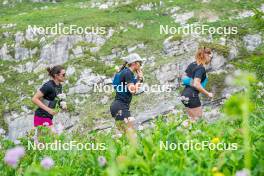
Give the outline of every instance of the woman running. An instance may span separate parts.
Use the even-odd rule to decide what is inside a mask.
[[[193,81],[192,81],[191,85],[185,85],[185,87],[182,93],[181,92],[181,96],[185,98],[182,101],[186,108],[187,106],[187,112],[191,120],[194,121],[198,119],[202,116],[202,109],[200,100],[199,95],[199,93],[202,93],[210,98],[214,97],[213,96],[213,93],[209,92],[201,85],[207,78],[206,74],[205,65],[208,65],[211,61],[212,57],[212,53],[210,48],[202,48],[201,50],[200,48],[196,54],[196,61],[188,65],[187,69],[185,71],[188,77],[192,78]]]
[[[129,109],[133,94],[137,93],[143,81],[143,73],[141,69],[142,61],[143,61],[139,55],[135,53],[131,54],[124,58],[125,62],[118,72],[115,76],[113,83],[115,88],[116,90],[116,94],[114,102],[111,105],[110,109],[112,117],[114,117],[116,121],[124,121],[127,126],[129,127],[133,127],[133,122],[134,118],[132,117]],[[117,79],[117,83],[114,83],[116,81]]]
[[[52,119],[54,118],[52,117],[58,113],[54,111],[54,107],[55,108],[57,103],[59,103],[56,99],[57,95],[62,93],[62,87],[61,82],[62,84],[65,80],[65,70],[62,66],[58,65],[51,68],[47,68],[48,73],[51,78],[50,80],[43,85],[42,86],[36,93],[32,98],[32,102],[38,106],[38,107],[35,112],[34,119],[34,125],[35,127],[40,126],[47,125],[51,128],[53,124]]]

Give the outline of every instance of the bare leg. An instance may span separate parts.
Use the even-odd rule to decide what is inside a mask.
[[[200,106],[201,107],[193,108],[188,108],[187,111],[188,115],[192,121],[195,121],[199,119],[202,115],[202,107]]]
[[[129,118],[125,118],[124,121],[127,125],[127,128],[131,128],[134,129],[134,122],[135,118],[133,117],[127,117]]]

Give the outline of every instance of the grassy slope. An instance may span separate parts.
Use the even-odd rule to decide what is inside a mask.
[[[135,151],[129,152],[129,140],[124,137],[118,140],[111,139],[111,135],[90,134],[85,137],[74,134],[74,139],[82,142],[86,142],[96,138],[95,142],[105,142],[114,149],[101,152],[93,152],[89,153],[75,151],[71,153],[61,151],[56,153],[51,151],[37,152],[30,151],[24,159],[16,173],[19,174],[27,172],[29,176],[33,173],[44,173],[56,175],[58,172],[67,174],[72,173],[95,175],[116,172],[123,175],[135,174],[142,175],[153,175],[154,171],[157,175],[166,173],[175,175],[183,171],[190,174],[194,173],[207,175],[211,175],[212,167],[216,166],[219,170],[227,175],[234,174],[236,170],[243,169],[243,161],[242,148],[235,152],[209,151],[204,152],[190,151],[186,152],[182,151],[159,151],[159,140],[172,140],[170,141],[193,139],[200,141],[205,140],[209,140],[216,136],[220,137],[221,141],[230,142],[238,142],[240,147],[243,145],[242,140],[240,120],[233,120],[229,121],[220,121],[212,125],[201,123],[195,124],[192,130],[175,131],[179,124],[175,122],[168,124],[159,121],[156,128],[152,131],[139,134],[139,143]],[[161,36],[158,32],[159,24],[169,24],[173,21],[168,16],[156,15],[156,11],[150,12],[137,12],[132,10],[141,1],[137,1],[133,4],[105,11],[101,11],[96,9],[79,9],[74,5],[78,4],[74,1],[64,1],[56,4],[46,3],[29,3],[25,2],[18,4],[13,8],[8,8],[0,7],[0,24],[13,23],[17,23],[17,30],[24,30],[28,24],[32,24],[48,26],[60,22],[67,24],[75,24],[83,26],[87,25],[97,25],[117,27],[120,25],[126,26],[128,21],[133,20],[144,23],[144,28],[138,30],[132,27],[125,33],[115,34],[100,51],[98,55],[105,55],[110,54],[112,48],[135,44],[143,42],[149,45],[149,51],[147,53],[141,52],[146,55],[154,53],[157,54],[161,51],[161,44],[166,36]],[[203,4],[189,0],[176,0],[172,2],[165,1],[166,6],[170,7],[176,5],[187,11],[194,10],[198,12],[209,9],[217,12],[217,13],[223,21],[212,23],[212,25],[227,25],[234,24],[243,28],[240,31],[240,37],[249,32],[256,31],[255,25],[250,18],[228,21],[228,17],[233,15],[232,9],[248,9],[254,7],[259,7],[263,1],[253,1],[255,2],[243,1],[237,3],[227,0],[215,0],[211,3],[207,4]],[[0,67],[1,73],[6,78],[6,83],[0,85],[0,92],[5,95],[1,97],[0,102],[7,100],[10,104],[11,109],[20,109],[21,104],[32,105],[28,98],[23,102],[17,102],[17,98],[22,92],[29,96],[33,94],[36,89],[31,86],[27,85],[27,80],[35,80],[34,84],[38,85],[41,83],[36,80],[38,74],[21,74],[11,71],[10,66],[14,66],[14,63],[1,61]],[[251,119],[251,127],[252,139],[254,146],[252,153],[253,157],[253,174],[263,174],[263,166],[260,165],[263,161],[262,152],[263,144],[258,140],[263,131],[263,125],[261,119],[263,119],[263,113],[257,113]],[[259,48],[257,52],[257,56],[241,56],[240,61],[235,60],[234,64],[245,69],[258,72],[259,78],[263,78],[263,71],[263,49]],[[88,107],[87,121],[95,117],[107,117],[103,115],[108,107],[94,103],[100,95],[95,95],[97,96],[88,100],[89,108]],[[39,161],[45,155],[51,155],[56,162],[56,168],[50,171],[43,171],[39,166]],[[97,157],[102,154],[107,158],[108,164],[106,168],[100,168],[97,163]],[[2,172],[14,175],[15,171],[10,168],[3,169],[3,164],[1,160],[0,167]],[[97,73],[105,73],[105,70],[112,69],[107,67],[97,68]],[[44,6],[51,7],[46,10],[31,10],[35,7],[42,7]],[[92,67],[95,63],[88,60],[84,67]],[[8,148],[13,145],[7,142],[3,144],[4,148]],[[78,65],[77,59],[75,64],[71,60],[68,64]],[[196,134],[195,130],[203,130],[201,134]],[[163,58],[158,58],[160,63],[164,63]],[[1,40],[0,45],[8,41]],[[0,155],[3,159],[3,152],[1,151]],[[179,117],[172,117],[177,121]],[[22,15],[17,15],[21,13],[27,13]],[[67,141],[64,137],[62,141]],[[10,78],[6,77],[10,74]]]
[[[14,7],[1,7],[0,16],[0,24],[16,23],[17,27],[12,32],[19,30],[24,31],[28,25],[51,26],[62,21],[65,25],[74,24],[81,26],[103,26],[112,27],[118,31],[119,26],[123,26],[128,28],[128,32],[117,32],[101,49],[95,56],[97,58],[111,53],[112,48],[123,48],[127,46],[132,46],[142,42],[147,45],[147,49],[137,51],[144,56],[156,55],[157,65],[171,62],[173,58],[164,58],[159,56],[162,49],[162,43],[167,36],[159,34],[159,26],[168,24],[173,26],[177,26],[169,16],[163,14],[168,7],[178,6],[181,7],[180,12],[194,11],[196,14],[207,11],[209,9],[217,14],[222,21],[209,24],[215,26],[224,26],[235,25],[240,27],[238,38],[249,32],[256,31],[256,25],[249,17],[241,20],[227,20],[230,16],[237,14],[238,10],[256,8],[260,6],[263,1],[257,1],[253,2],[245,1],[238,3],[226,0],[215,0],[210,3],[201,3],[189,0],[183,1],[179,0],[173,1],[164,1],[164,6],[158,6],[158,10],[148,11],[142,12],[133,10],[139,5],[149,2],[155,2],[159,5],[159,1],[134,1],[132,4],[124,5],[104,11],[101,10],[88,8],[82,9],[78,7],[79,2],[88,3],[85,1],[79,1],[67,0],[55,4],[51,3],[31,3],[27,1],[23,1],[23,3],[16,3]],[[34,107],[30,101],[30,99],[26,99],[22,102],[16,103],[20,93],[18,92],[23,92],[28,96],[32,96],[35,90],[35,87],[20,83],[18,85],[14,78],[17,74],[9,69],[8,65],[15,64],[1,61],[1,70],[10,74],[10,76],[4,85],[0,86],[0,90],[10,104],[10,110],[20,109],[21,104],[26,104],[30,109]],[[94,72],[111,76],[113,72],[113,68],[106,66],[99,66],[103,64],[99,61],[93,61],[89,59],[90,55],[88,55],[75,61],[69,61],[65,66],[72,64],[81,70],[87,67],[95,67]],[[17,75],[17,80],[36,80],[38,74],[25,74]],[[137,29],[128,24],[129,21],[136,21],[144,23],[144,29]],[[0,46],[4,43],[13,43],[14,40],[2,38],[0,41]],[[147,69],[146,76],[151,75],[154,69]],[[191,21],[199,21],[198,14]],[[46,5],[49,9],[38,10]],[[78,64],[81,59],[82,67]],[[3,72],[5,78],[8,75]],[[17,90],[13,90],[15,84]],[[33,84],[39,84],[39,81]],[[149,76],[151,79],[153,76]],[[73,79],[73,82],[77,80]]]

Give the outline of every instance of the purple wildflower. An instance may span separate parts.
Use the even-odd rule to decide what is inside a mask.
[[[6,163],[7,164],[13,167],[14,168],[16,167],[21,157],[23,157],[25,155],[25,151],[24,147],[18,146],[17,147],[7,150],[7,152],[6,152],[4,160]]]
[[[53,159],[50,157],[45,157],[41,162],[41,166],[46,169],[51,169],[49,168],[53,167],[54,163]]]

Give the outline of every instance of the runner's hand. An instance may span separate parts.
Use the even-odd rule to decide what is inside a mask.
[[[142,70],[137,70],[137,74],[138,78],[142,78],[141,79],[143,78],[143,74]]]
[[[214,97],[213,93],[209,92],[208,95],[209,98],[213,98]]]
[[[49,114],[53,115],[53,116],[57,114],[57,112],[52,109],[51,108],[48,112]]]

